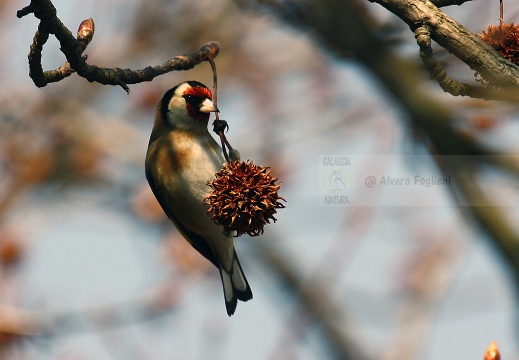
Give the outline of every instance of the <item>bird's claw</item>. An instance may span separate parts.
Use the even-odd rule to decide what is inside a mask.
[[[216,134],[220,134],[220,132],[223,132],[228,131],[229,127],[229,126],[226,120],[216,119],[213,123],[213,130]]]

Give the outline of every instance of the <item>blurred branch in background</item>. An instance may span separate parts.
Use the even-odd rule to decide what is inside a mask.
[[[244,87],[229,93],[248,109],[245,141],[252,143],[263,141],[255,150],[270,163],[279,161],[286,177],[294,176],[298,167],[307,167],[313,159],[285,156],[283,151],[297,141],[311,148],[316,138],[325,136],[327,131],[338,134],[360,118],[367,121],[371,114],[373,97],[354,104],[359,108],[350,121],[332,112],[350,105],[338,90],[347,87],[331,66],[323,47],[341,59],[352,58],[365,66],[393,97],[391,106],[400,110],[408,120],[407,124],[429,148],[441,169],[455,175],[460,203],[485,205],[464,207],[490,236],[517,278],[519,271],[518,235],[501,211],[481,190],[477,182],[481,162],[517,175],[519,164],[516,155],[505,156],[459,130],[459,110],[436,100],[421,86],[428,81],[421,67],[397,54],[391,44],[383,41],[369,12],[356,1],[234,1],[242,6],[258,9],[258,2],[279,14],[281,29],[287,20],[310,35],[316,48],[309,52],[292,52],[292,46],[301,47],[299,34],[290,38],[294,43],[279,41],[280,32],[273,22],[266,22],[254,12],[245,18],[229,1],[214,2],[208,12],[204,2],[138,2],[138,14],[124,32],[131,37],[129,55],[147,63],[151,53],[162,57],[164,44],[182,44],[187,49],[196,48],[208,38],[216,38],[227,50],[220,55],[219,69],[227,67],[225,81],[237,83]],[[372,219],[379,208],[347,210],[340,231],[320,260],[310,270],[297,258],[298,252],[284,246],[287,240],[277,233],[276,246],[270,247],[271,239],[263,239],[258,244],[263,269],[270,269],[297,298],[289,312],[278,304],[267,309],[277,324],[282,320],[282,333],[296,344],[304,344],[305,336],[315,327],[337,358],[364,359],[379,356],[385,359],[417,358],[424,347],[438,311],[436,306],[447,289],[453,276],[452,249],[447,243],[452,240],[452,229],[436,243],[416,254],[418,265],[410,271],[413,282],[402,306],[398,323],[391,336],[390,344],[382,344],[382,350],[362,342],[363,329],[342,293],[338,302],[335,287],[351,261],[351,253],[340,245],[358,246],[375,227]],[[77,115],[79,107],[73,100],[80,97],[83,107],[87,97],[100,96],[87,89],[80,96],[67,94],[69,110],[60,114],[59,124],[37,121],[57,114],[65,100],[48,89],[46,98],[32,104],[36,109],[13,119],[24,128],[2,133],[6,137],[3,164],[10,176],[4,183],[0,208],[0,216],[30,187],[61,174],[76,174],[76,166],[85,166],[87,173],[105,163],[107,155],[127,148],[117,146],[110,137],[115,133],[118,142],[136,149],[135,138],[122,135],[120,129],[107,129],[102,112]],[[516,90],[517,67],[499,58],[495,51],[434,6],[461,5],[465,0],[423,2],[373,1],[398,14],[412,28],[408,35],[415,35],[426,68],[451,94],[515,102],[519,97]],[[44,311],[26,311],[23,304],[0,306],[0,348],[5,339],[38,338],[32,335],[62,335],[69,331],[98,331],[77,320],[85,315],[102,329],[144,320],[176,308],[178,298],[174,296],[162,308],[160,296],[93,309],[93,319],[89,314],[65,312],[54,314]],[[50,1],[34,1],[18,15],[34,14],[41,21],[31,49],[30,75],[37,87],[75,72],[91,81],[95,68],[85,63],[81,35],[74,38],[57,17]],[[468,66],[502,82],[500,89],[455,82],[432,54],[431,40],[456,52]],[[50,34],[55,34],[66,51],[67,63],[55,71],[42,71],[41,50]],[[139,219],[157,221],[162,215],[146,185],[132,203]],[[162,86],[139,85],[135,102],[142,102],[150,115],[160,96]],[[219,45],[213,41],[194,54],[172,58],[172,62],[188,66],[204,60],[205,52],[218,53]],[[294,76],[294,67],[300,73],[315,72],[311,85],[298,92],[301,82],[292,83],[288,88],[279,79]],[[101,83],[124,86],[133,82],[124,79],[127,70],[105,69],[114,76],[101,72]],[[135,127],[135,117],[127,117],[129,111],[113,109],[125,105],[109,103],[119,123]],[[171,327],[191,330],[194,323],[186,300],[186,316],[176,318]],[[112,191],[119,191],[136,177],[125,173],[113,181]],[[273,359],[287,354],[286,341],[274,339]],[[307,122],[290,117],[295,109],[312,114],[314,118]],[[180,287],[180,293],[188,286],[198,291],[193,283],[181,284],[168,277],[165,284]],[[179,266],[190,261],[191,248],[173,261]],[[308,208],[302,216],[294,216],[300,223],[318,216]],[[455,154],[477,155],[477,162],[464,163]],[[16,248],[7,244],[4,251],[8,259],[17,258]],[[118,162],[128,160],[112,159],[108,166],[114,172],[119,172]],[[132,153],[135,171],[141,173],[141,159]],[[132,74],[142,81],[149,74],[147,68]],[[98,120],[104,125],[89,132],[84,128]],[[227,333],[221,322],[215,321],[218,334]],[[276,52],[285,57],[282,61],[268,57]],[[253,93],[253,100],[242,94],[245,87]],[[305,90],[310,96],[294,101]],[[388,141],[386,131],[376,141]],[[447,271],[444,281],[434,281]],[[208,306],[204,313],[198,317],[214,312]],[[190,76],[199,77],[199,66]],[[39,122],[46,132],[37,127],[27,130]],[[270,37],[262,38],[258,34],[270,33]],[[95,97],[93,103],[106,103]],[[262,350],[271,344],[261,342]],[[362,308],[371,310],[368,303]]]
[[[372,26],[373,21],[352,1],[308,1],[303,4],[299,3],[268,0],[260,2],[271,8],[284,19],[298,26],[311,31],[318,38],[322,45],[340,56],[346,56],[355,58],[369,69],[400,103],[409,115],[411,125],[422,134],[432,153],[436,155],[440,168],[456,174],[457,182],[465,199],[466,208],[486,231],[509,265],[516,279],[519,280],[519,237],[512,227],[505,219],[500,208],[484,206],[479,208],[470,204],[479,204],[472,187],[463,178],[477,178],[477,167],[460,161],[460,157],[454,157],[450,155],[475,155],[474,161],[497,159],[506,157],[466,137],[456,130],[454,125],[457,118],[455,112],[447,106],[436,101],[421,89],[422,77],[416,65],[400,58],[375,36]],[[519,77],[518,67],[503,58],[492,49],[441,12],[428,2],[413,1],[407,2],[386,0],[381,2],[385,7],[401,16],[412,28],[421,22],[428,22],[433,38],[478,71],[502,83],[517,85]],[[517,157],[511,157],[508,163],[515,173],[519,174]],[[495,161],[494,166],[508,166]],[[417,8],[416,13],[410,10]],[[484,155],[500,155],[487,157]]]
[[[9,337],[13,339],[27,337],[63,336],[82,331],[92,331],[92,325],[89,321],[94,322],[99,331],[128,325],[137,322],[146,321],[174,310],[178,305],[179,300],[190,281],[179,282],[180,275],[175,275],[140,298],[130,302],[113,304],[96,308],[86,309],[84,311],[58,313],[54,312],[24,309],[19,307],[0,305],[0,339]],[[0,345],[0,355],[2,354]]]
[[[477,162],[487,161],[498,168],[507,168],[517,175],[518,157],[511,156],[501,164],[480,155],[498,154],[492,150],[464,136],[455,129],[456,113],[447,106],[439,103],[422,90],[420,85],[423,81],[419,71],[415,65],[400,58],[375,37],[371,19],[351,1],[332,1],[309,1],[303,4],[294,2],[262,1],[284,19],[313,33],[321,44],[340,56],[353,57],[366,66],[386,87],[405,109],[411,121],[411,125],[421,133],[438,161],[440,168],[454,174],[462,196],[460,202],[463,206],[486,232],[508,264],[517,283],[519,279],[519,236],[502,212],[506,210],[495,205],[480,191],[476,180],[478,176]],[[506,90],[493,90],[478,86],[466,86],[455,91],[454,95],[467,95],[477,97],[517,101],[517,92],[508,86],[516,88],[519,78],[516,66],[503,58],[487,45],[437,9],[430,2],[417,2],[385,1],[380,3],[403,18],[413,30],[422,29],[427,24],[425,33],[467,63],[470,67],[506,85]],[[430,310],[431,300],[420,298],[412,303],[407,316],[414,314],[423,314],[426,308]],[[451,156],[461,154],[479,155],[471,165]],[[416,34],[423,51],[430,49],[430,40],[421,38],[424,32]],[[402,345],[395,354],[385,354],[390,358],[402,358]],[[433,62],[433,56],[430,52],[424,60],[426,67]],[[436,78],[447,78],[446,72],[441,73],[436,67]],[[406,338],[402,344],[416,343],[416,339]],[[506,159],[503,153],[493,159]],[[419,325],[425,320],[414,318]],[[427,311],[430,321],[433,313]],[[416,354],[406,354],[412,359]],[[413,335],[420,337],[420,332]]]
[[[40,23],[34,37],[29,56],[30,75],[36,86],[43,87],[52,82],[60,81],[74,72],[92,82],[97,82],[104,85],[119,85],[129,94],[128,84],[133,84],[151,80],[156,77],[165,73],[176,70],[189,70],[202,62],[209,56],[216,57],[220,49],[218,42],[213,41],[205,44],[199,51],[186,55],[176,56],[165,62],[156,66],[149,66],[140,70],[136,70],[116,68],[102,68],[86,64],[86,56],[81,55],[94,36],[94,23],[92,19],[84,20],[79,26],[77,38],[73,37],[70,31],[57,16],[55,8],[50,0],[32,0],[28,6],[18,11],[17,16],[20,18],[32,13],[39,19]],[[41,53],[44,45],[51,34],[55,35],[61,46],[60,50],[65,54],[68,62],[57,70],[51,71],[43,71],[41,63]]]
[[[337,306],[332,299],[333,295],[334,282],[329,278],[324,276],[325,272],[317,272],[311,275],[311,279],[305,280],[300,266],[296,265],[296,259],[289,256],[290,252],[276,245],[272,245],[274,239],[266,238],[257,244],[264,261],[270,265],[278,277],[282,280],[283,284],[295,292],[299,297],[292,314],[288,319],[291,333],[305,333],[306,329],[315,321],[324,331],[326,340],[330,345],[335,358],[349,360],[367,360],[372,358],[361,348],[353,333],[353,327],[343,309],[344,304],[341,300],[342,307]],[[282,338],[282,347],[275,347],[275,355],[271,358],[276,360],[281,348],[287,352],[286,339]],[[330,269],[329,264],[323,269]],[[341,270],[333,268],[337,273]]]

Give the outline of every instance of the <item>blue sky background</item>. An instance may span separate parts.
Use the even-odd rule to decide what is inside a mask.
[[[97,66],[143,68],[198,49],[209,40],[221,41],[222,51],[216,61],[219,71],[218,107],[230,126],[228,138],[244,157],[270,167],[283,184],[280,192],[287,200],[287,208],[279,210],[276,223],[267,226],[264,237],[237,239],[237,251],[255,297],[251,302],[239,303],[235,316],[227,318],[218,272],[188,247],[153,204],[144,176],[144,157],[153,122],[154,107],[164,92],[181,81],[195,79],[210,86],[213,80],[208,63],[193,70],[166,74],[149,83],[133,85],[129,96],[121,88],[91,84],[75,75],[39,90],[28,77],[27,54],[38,22],[31,15],[17,20],[15,11],[27,4],[13,1],[0,1],[0,99],[2,179],[0,186],[4,199],[16,189],[15,199],[1,212],[0,242],[13,238],[24,247],[23,258],[14,269],[2,268],[0,283],[0,310],[29,309],[45,320],[64,315],[61,322],[50,322],[51,334],[28,336],[0,347],[7,359],[330,359],[335,357],[326,332],[300,305],[296,293],[263,254],[265,246],[279,252],[293,265],[303,283],[317,284],[320,297],[336,309],[331,322],[372,359],[481,359],[489,342],[498,341],[503,360],[519,359],[516,285],[506,265],[486,237],[454,202],[450,189],[440,185],[423,190],[404,186],[363,187],[365,176],[441,176],[427,152],[408,128],[405,114],[360,64],[335,57],[317,47],[311,38],[266,14],[239,10],[228,1],[54,1],[60,19],[74,32],[80,21],[91,16],[96,22],[95,37],[85,52],[89,63]],[[441,101],[456,107],[465,117],[461,126],[486,143],[513,153],[517,147],[517,115],[514,107],[450,97],[424,79],[424,88]],[[349,157],[356,167],[346,169],[353,182],[346,193],[351,206],[321,206],[323,156]],[[498,21],[499,9],[495,2],[478,1],[445,11],[475,33]],[[492,195],[512,222],[517,216],[517,187],[512,179],[490,171],[483,177],[485,191]],[[412,32],[382,8],[366,2],[365,7],[383,23],[395,23],[396,52],[419,62]],[[30,169],[54,169],[41,181],[21,184],[19,163],[38,155],[44,160],[28,162]],[[45,69],[57,68],[64,60],[56,40],[51,37],[43,52]],[[438,51],[450,72],[460,79],[471,82],[472,72]],[[518,13],[515,4],[505,4],[505,21],[516,20]],[[475,118],[490,122],[487,128],[476,127]],[[56,147],[56,136],[66,145]]]

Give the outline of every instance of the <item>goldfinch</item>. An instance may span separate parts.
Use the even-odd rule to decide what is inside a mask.
[[[245,301],[252,299],[252,293],[237,256],[234,246],[234,239],[232,235],[226,236],[222,227],[209,219],[204,199],[212,190],[207,184],[222,167],[225,161],[222,149],[209,133],[208,124],[210,113],[219,111],[213,103],[211,91],[204,85],[196,81],[186,81],[167,91],[159,102],[156,112],[154,125],[149,142],[145,163],[146,177],[155,196],[166,214],[186,240],[201,254],[219,269],[222,282],[226,309],[229,316],[234,314],[238,300]]]

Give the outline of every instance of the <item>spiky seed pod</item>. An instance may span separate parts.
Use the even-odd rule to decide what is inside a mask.
[[[489,25],[486,33],[483,29],[483,34],[478,34],[479,37],[499,52],[502,56],[515,64],[519,64],[519,26],[512,23],[506,24],[502,23],[499,25]]]
[[[504,24],[501,20],[499,25],[489,25],[486,32],[483,29],[483,34],[477,34],[477,36],[496,50],[505,58],[515,64],[519,66],[519,26],[512,23]],[[482,75],[476,72],[476,77],[480,76],[481,78],[477,80],[480,81],[484,84],[492,86]]]
[[[272,177],[268,167],[261,167],[248,160],[244,162],[234,161],[225,164],[214,180],[207,182],[213,191],[204,199],[204,203],[209,205],[208,214],[212,213],[210,218],[217,224],[223,226],[226,235],[236,231],[236,237],[245,234],[252,236],[261,235],[264,231],[264,226],[272,220],[275,222],[276,209],[285,207],[280,201],[287,201],[277,194],[281,184],[275,184],[278,178]]]

